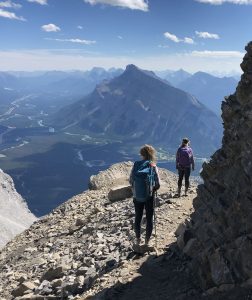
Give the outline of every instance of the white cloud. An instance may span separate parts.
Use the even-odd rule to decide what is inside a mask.
[[[192,38],[186,37],[182,39],[179,38],[175,35],[168,32],[165,32],[164,35],[166,38],[176,43],[178,43],[182,42],[188,44],[194,44],[194,40]]]
[[[203,32],[195,31],[196,35],[201,38],[206,39],[220,39],[219,35],[217,34],[207,32]]]
[[[90,40],[78,39],[79,38],[72,39],[74,38],[70,39],[57,39],[59,38],[54,39],[50,38],[46,38],[46,40],[49,40],[61,42],[68,42],[82,44],[89,45],[94,44],[97,42],[95,41]]]
[[[81,30],[83,29],[83,26],[79,25],[76,27]]]
[[[29,2],[33,2],[37,3],[41,5],[47,5],[47,3],[48,5],[47,0],[26,0]]]
[[[50,32],[57,32],[61,30],[60,27],[56,26],[57,25],[50,23],[52,24],[49,24],[41,26],[41,28],[43,31]]]
[[[119,35],[116,37],[121,40],[123,39],[123,37]]]
[[[186,37],[185,37],[183,41],[185,43],[190,44],[194,44],[194,40],[192,38]]]
[[[252,0],[194,0],[201,3],[204,3],[214,5],[221,5],[225,3],[229,3],[241,5],[248,5],[252,4]]]
[[[23,21],[26,21],[26,19],[21,16],[17,16],[15,13],[4,10],[0,8],[0,17],[2,17],[12,19]]]
[[[137,10],[148,11],[148,2],[145,0],[85,0],[83,1],[92,5],[101,4],[109,5],[114,6],[115,6]]]
[[[178,43],[182,41],[175,35],[168,32],[165,32],[164,35],[166,38],[172,41]]]
[[[192,50],[191,55],[197,57],[214,58],[242,58],[244,55],[244,53],[237,51],[210,51],[206,50],[204,51],[193,51]]]
[[[22,7],[22,5],[20,4],[15,3],[10,0],[6,0],[8,1],[4,1],[0,2],[0,7],[5,8],[9,8],[18,9]]]

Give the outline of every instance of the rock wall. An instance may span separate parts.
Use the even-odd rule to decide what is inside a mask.
[[[18,193],[15,189],[13,181],[11,177],[4,173],[0,168],[0,249],[10,240],[15,236],[20,233],[26,229],[37,219],[29,210],[26,203]]]
[[[181,249],[192,258],[191,262],[193,269],[197,272],[202,288],[207,289],[219,287],[231,287],[235,284],[248,285],[252,282],[252,41],[245,48],[247,52],[241,65],[244,72],[239,83],[235,94],[228,97],[222,104],[222,116],[224,123],[224,135],[221,148],[213,155],[209,163],[204,163],[202,174],[204,183],[198,187],[197,197],[194,201],[195,212],[191,215],[191,222],[182,235],[178,240]]]

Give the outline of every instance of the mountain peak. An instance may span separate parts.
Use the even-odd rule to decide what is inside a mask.
[[[140,74],[150,77],[154,78],[165,83],[166,84],[168,84],[169,83],[164,81],[159,77],[152,71],[144,70],[140,68],[133,64],[128,64],[130,65],[127,65],[125,70],[124,73],[124,74],[128,74],[132,75],[132,74],[136,75],[140,75]]]
[[[140,71],[140,70],[137,66],[133,64],[129,64],[128,66],[127,64],[125,71],[136,71],[136,70]]]

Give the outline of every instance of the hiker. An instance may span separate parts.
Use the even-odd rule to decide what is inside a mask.
[[[181,195],[181,191],[183,179],[184,176],[185,178],[185,196],[187,196],[187,194],[189,186],[189,179],[191,171],[191,167],[193,171],[194,169],[194,163],[193,152],[190,146],[189,145],[190,142],[188,138],[183,138],[181,145],[178,149],[176,155],[176,168],[178,171],[179,178],[178,181],[178,197],[182,196]]]
[[[144,207],[146,212],[146,225],[145,246],[148,247],[152,232],[153,228],[154,201],[154,195],[155,191],[159,189],[160,183],[157,166],[156,165],[155,149],[149,145],[145,145],[140,149],[140,153],[142,160],[135,162],[131,172],[130,179],[130,183],[133,189],[133,199],[135,210],[135,221],[134,226],[136,237],[136,241],[135,246],[139,248],[141,241],[141,224],[143,213]]]

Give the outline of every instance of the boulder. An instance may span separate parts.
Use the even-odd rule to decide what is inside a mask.
[[[132,197],[132,187],[129,185],[125,185],[123,186],[118,186],[111,189],[110,190],[108,194],[108,199],[113,202],[123,200]]]

